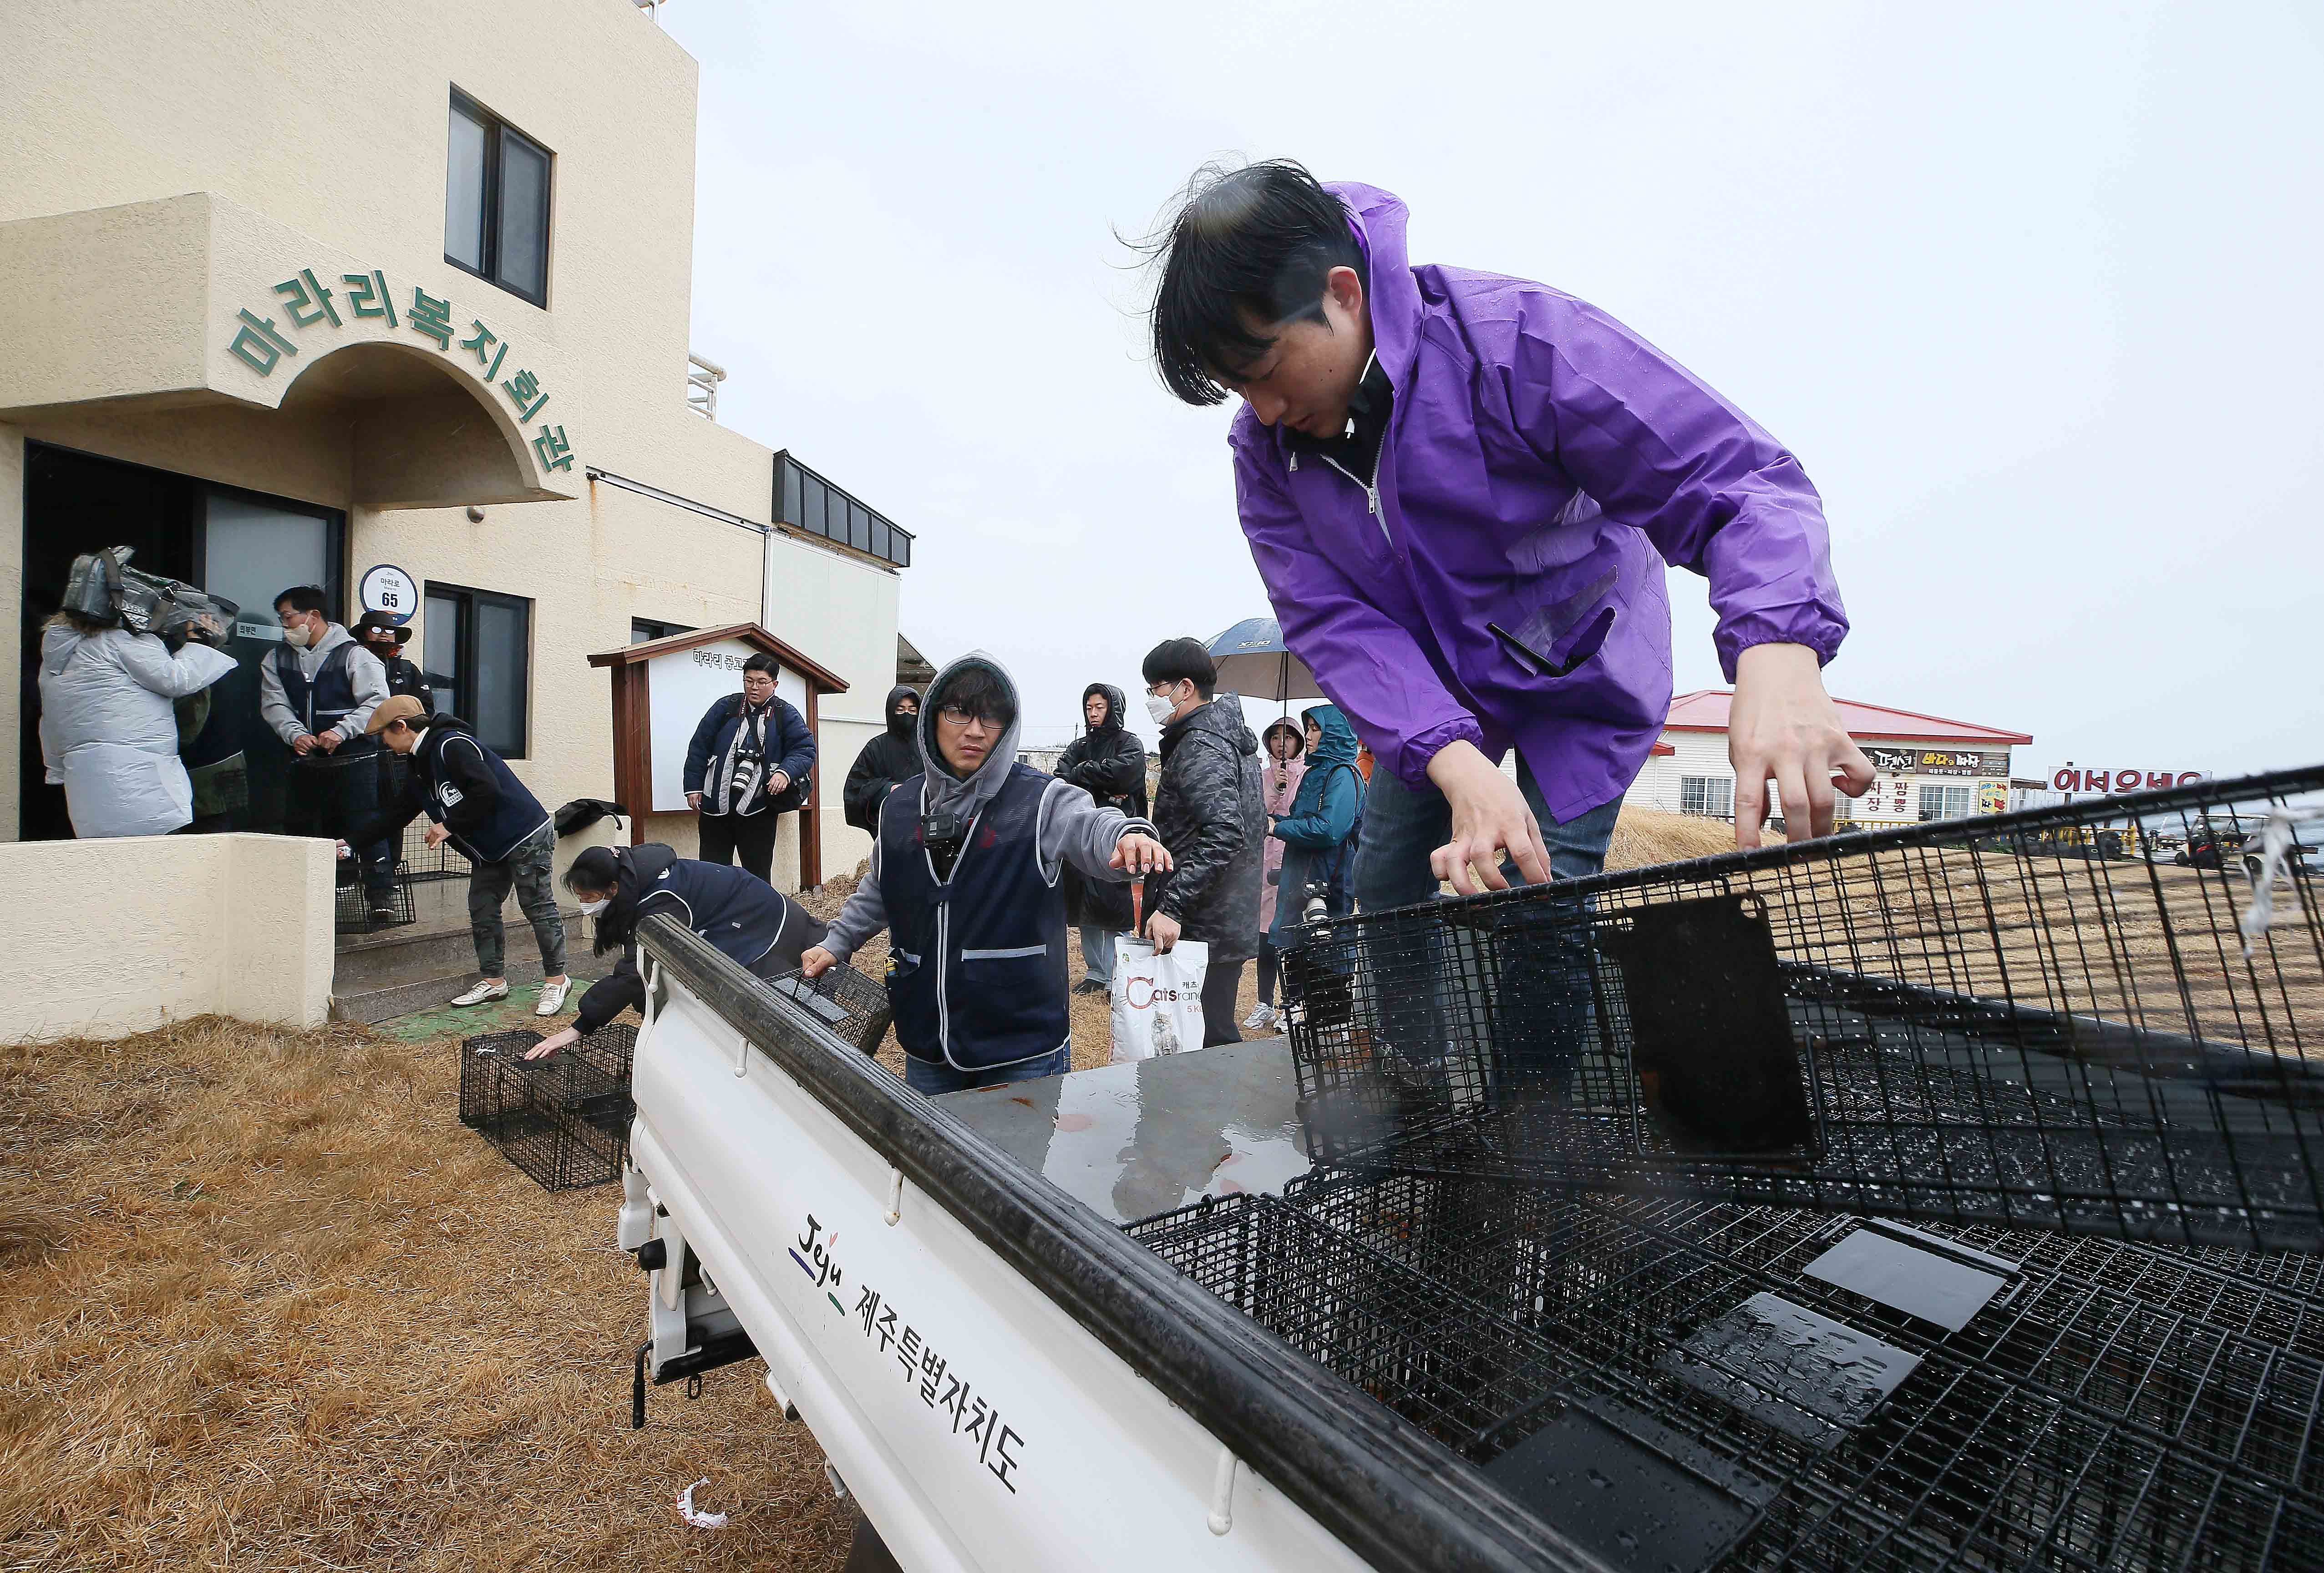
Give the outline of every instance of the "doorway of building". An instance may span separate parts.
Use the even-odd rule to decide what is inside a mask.
[[[345,604],[341,580],[345,519],[337,511],[219,485],[198,479],[42,444],[29,444],[26,462],[21,685],[20,839],[67,839],[72,834],[60,787],[47,786],[37,732],[37,673],[42,627],[60,603],[73,558],[123,543],[135,547],[133,566],[183,580],[238,603],[241,614],[229,649],[239,668],[212,688],[211,721],[198,741],[205,757],[224,758],[239,750],[249,766],[250,804],[232,816],[229,828],[280,831],[290,753],[258,717],[258,662],[281,641],[271,600],[284,589],[303,583],[321,584],[334,609]]]

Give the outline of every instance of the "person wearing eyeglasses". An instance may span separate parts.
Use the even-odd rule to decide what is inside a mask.
[[[819,945],[805,952],[800,968],[810,978],[844,961],[880,929],[889,930],[894,965],[888,986],[910,1087],[928,1095],[1062,1073],[1069,1068],[1071,1041],[1064,870],[1070,866],[1086,878],[1120,883],[1172,865],[1150,823],[1097,803],[1087,791],[1016,761],[1020,708],[1013,680],[997,660],[978,652],[946,666],[931,686],[916,732],[922,770],[883,798],[871,868]]]
[[[741,694],[721,696],[705,713],[689,742],[682,778],[688,805],[696,811],[699,860],[714,863],[739,862],[748,872],[770,882],[773,851],[779,815],[804,805],[816,751],[815,736],[798,710],[777,695],[777,662],[764,652],[752,655],[744,664]]]

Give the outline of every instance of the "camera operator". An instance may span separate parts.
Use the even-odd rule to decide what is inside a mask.
[[[207,641],[223,639],[223,629],[212,615],[176,619],[164,624],[179,649],[160,634],[119,626],[120,612],[92,557],[77,563],[64,605],[43,628],[37,682],[41,705],[39,732],[48,782],[63,786],[75,835],[83,839],[170,833],[192,822],[193,788],[181,759],[175,700],[201,692],[236,668],[234,659]],[[112,580],[117,586],[122,569],[113,563]]]

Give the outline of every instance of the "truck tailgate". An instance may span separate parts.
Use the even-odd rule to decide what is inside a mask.
[[[1600,1567],[1403,1421],[1305,1359],[897,1081],[674,924],[652,920],[643,938],[653,986],[635,1063],[632,1158],[667,1212],[662,1232],[681,1234],[766,1359],[770,1384],[793,1403],[899,1560],[908,1568],[1078,1569],[1095,1567],[1579,1568]]]

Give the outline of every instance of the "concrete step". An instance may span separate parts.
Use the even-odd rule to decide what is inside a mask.
[[[478,979],[466,906],[466,880],[424,881],[414,886],[415,924],[370,934],[341,935],[337,942],[332,1013],[335,1018],[375,1023],[444,1002]],[[542,976],[538,949],[529,924],[512,898],[504,906],[506,974],[512,985],[537,982]],[[575,908],[563,908],[568,974],[579,980],[595,979],[610,971],[618,955],[594,956],[590,953],[589,924]]]

